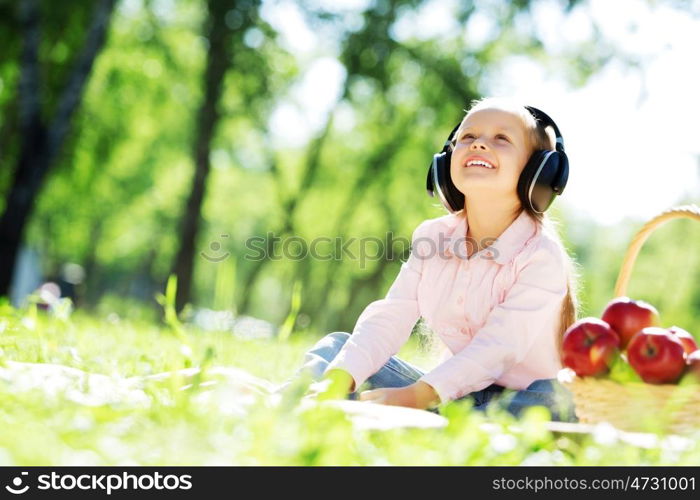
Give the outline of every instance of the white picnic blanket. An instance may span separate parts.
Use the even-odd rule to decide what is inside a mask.
[[[155,384],[176,384],[178,390],[185,391],[199,385],[191,395],[195,401],[226,415],[246,415],[253,404],[275,404],[282,396],[275,392],[275,384],[239,368],[218,366],[210,367],[203,373],[199,367],[144,376],[124,377],[92,373],[63,365],[55,364],[7,361],[0,368],[0,384],[6,384],[5,389],[11,392],[21,392],[33,390],[43,391],[46,398],[64,398],[75,403],[92,406],[109,405],[148,407],[152,402],[146,387]],[[448,423],[444,417],[428,411],[349,400],[319,401],[301,400],[296,411],[309,411],[314,405],[329,406],[342,409],[357,428],[372,429],[389,429],[405,427],[436,428],[444,427]]]

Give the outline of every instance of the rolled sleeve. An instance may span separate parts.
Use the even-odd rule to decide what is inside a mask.
[[[554,342],[560,327],[561,310],[567,291],[567,266],[561,251],[552,245],[539,244],[519,267],[515,281],[502,302],[492,309],[483,327],[478,330],[469,344],[454,355],[424,375],[420,379],[434,388],[443,403],[486,388],[514,366],[523,362],[537,340],[546,334]]]
[[[356,390],[368,378],[379,370],[392,356],[396,354],[407,340],[420,315],[417,297],[417,289],[422,275],[426,253],[419,249],[422,238],[429,238],[426,220],[413,231],[411,251],[406,262],[402,263],[399,273],[384,298],[370,303],[363,311],[357,321],[352,334],[336,357],[325,370],[337,368],[343,369],[353,375]]]

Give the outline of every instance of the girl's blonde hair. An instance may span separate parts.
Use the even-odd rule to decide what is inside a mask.
[[[562,253],[565,257],[567,270],[567,293],[561,310],[559,330],[556,337],[557,352],[561,355],[562,338],[567,329],[576,321],[579,311],[579,302],[578,298],[580,277],[576,261],[567,252],[558,229],[558,222],[546,213],[538,213],[529,207],[522,207],[560,246]],[[555,150],[556,138],[552,127],[543,127],[524,106],[510,99],[495,97],[488,97],[477,100],[473,100],[465,118],[475,111],[486,108],[496,108],[514,113],[521,118],[526,129],[531,154],[538,150]]]

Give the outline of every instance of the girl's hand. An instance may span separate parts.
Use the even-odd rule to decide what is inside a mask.
[[[380,404],[400,406],[419,409],[426,409],[439,403],[439,397],[435,391],[429,384],[420,381],[405,387],[397,388],[382,388],[371,390],[361,392],[359,396],[360,400]]]
[[[329,371],[322,380],[316,382],[311,384],[308,389],[304,399],[314,399],[320,401],[332,399],[344,399],[347,394],[352,391],[354,385],[354,381],[351,375],[346,371],[338,369],[334,369]]]

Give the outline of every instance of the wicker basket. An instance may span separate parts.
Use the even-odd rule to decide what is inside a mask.
[[[663,384],[629,383],[623,384],[607,379],[587,377],[579,377],[568,367],[559,372],[559,381],[573,393],[576,414],[580,422],[587,423],[608,422],[619,429],[627,431],[688,433],[700,430],[700,384]],[[615,287],[615,297],[624,297],[635,260],[644,242],[655,229],[671,219],[685,217],[700,221],[700,207],[693,205],[684,205],[666,210],[647,222],[634,237],[626,253]]]

